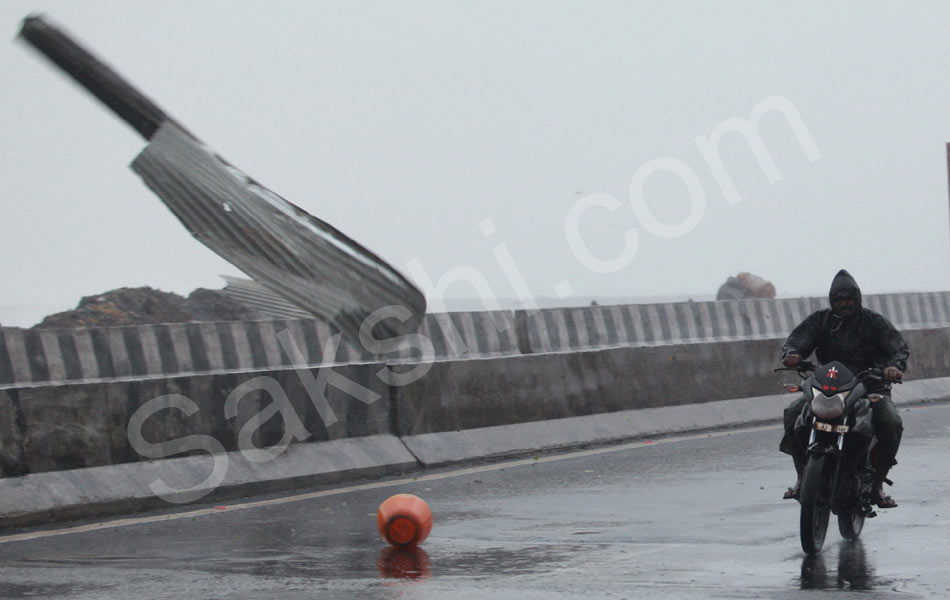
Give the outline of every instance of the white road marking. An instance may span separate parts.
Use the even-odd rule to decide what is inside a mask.
[[[361,491],[412,484],[540,463],[552,462],[678,442],[727,436],[737,434],[779,429],[780,425],[768,425],[697,434],[634,442],[618,445],[525,459],[512,460],[414,477],[368,483],[265,500],[228,505],[224,508],[211,508],[167,514],[119,519],[77,526],[0,536],[0,544],[95,531],[106,529],[169,521],[284,504]]]

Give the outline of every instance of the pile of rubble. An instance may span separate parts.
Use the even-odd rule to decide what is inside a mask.
[[[194,321],[234,321],[267,319],[265,315],[236,301],[220,291],[201,288],[195,290],[187,298],[175,293],[166,292],[148,287],[122,288],[91,296],[83,297],[76,309],[48,316],[32,329],[70,328],[171,323],[180,323]]]

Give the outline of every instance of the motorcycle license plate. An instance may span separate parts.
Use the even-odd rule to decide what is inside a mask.
[[[846,425],[840,425],[836,426],[828,423],[819,422],[815,421],[815,429],[820,431],[840,433],[847,433],[850,428]]]

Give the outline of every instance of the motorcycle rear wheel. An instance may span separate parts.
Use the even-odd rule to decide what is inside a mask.
[[[822,549],[826,534],[830,516],[829,498],[823,487],[823,472],[827,459],[827,455],[813,455],[809,459],[804,471],[799,497],[801,505],[800,526],[800,536],[802,548],[806,554],[818,554]]]
[[[865,515],[859,510],[849,510],[838,513],[838,523],[839,531],[842,537],[847,540],[852,541],[857,539],[862,531],[865,519]]]

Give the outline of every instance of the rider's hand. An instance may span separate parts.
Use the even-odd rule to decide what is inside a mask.
[[[788,353],[783,359],[783,364],[788,367],[794,367],[798,366],[801,361],[800,355],[796,353]]]
[[[889,366],[885,368],[883,375],[886,381],[891,382],[897,381],[902,379],[902,373],[897,367],[893,366]]]

